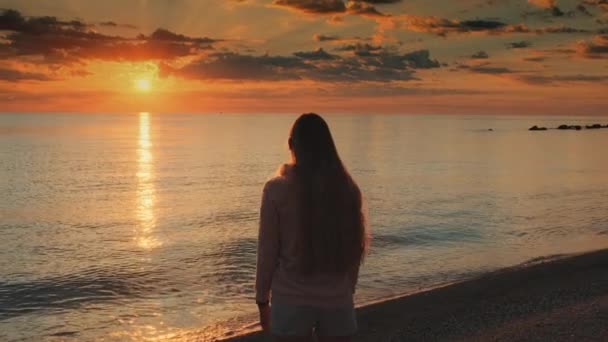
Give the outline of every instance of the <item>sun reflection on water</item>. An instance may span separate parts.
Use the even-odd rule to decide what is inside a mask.
[[[136,235],[136,242],[139,247],[145,249],[152,249],[161,245],[161,242],[153,235],[156,224],[156,218],[154,212],[155,194],[153,166],[153,161],[152,145],[150,135],[150,114],[147,112],[140,112],[139,117],[138,158],[137,183],[137,219],[139,223]]]

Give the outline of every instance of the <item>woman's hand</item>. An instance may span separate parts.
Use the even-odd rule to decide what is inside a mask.
[[[258,305],[260,320],[260,325],[261,325],[264,332],[269,333],[270,333],[271,322],[270,321],[270,305],[266,304],[267,305]]]

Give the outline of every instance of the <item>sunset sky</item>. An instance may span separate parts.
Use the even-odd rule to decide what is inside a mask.
[[[114,0],[96,1],[56,0],[50,1],[0,0],[0,112],[74,111],[79,112],[302,112],[315,111],[327,113],[548,114],[591,115],[608,113],[608,0],[432,0]]]

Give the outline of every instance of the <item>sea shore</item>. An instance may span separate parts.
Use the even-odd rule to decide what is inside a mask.
[[[608,341],[608,249],[576,255],[557,256],[486,274],[477,278],[368,305],[358,308],[359,331],[354,341],[564,341]],[[260,331],[235,337],[224,341],[269,341]]]

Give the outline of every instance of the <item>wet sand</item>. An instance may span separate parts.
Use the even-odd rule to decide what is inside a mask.
[[[353,341],[608,341],[608,249],[574,256],[561,257],[497,271],[474,279],[358,308],[359,332]],[[259,331],[251,334],[230,339],[229,341],[267,341]]]

